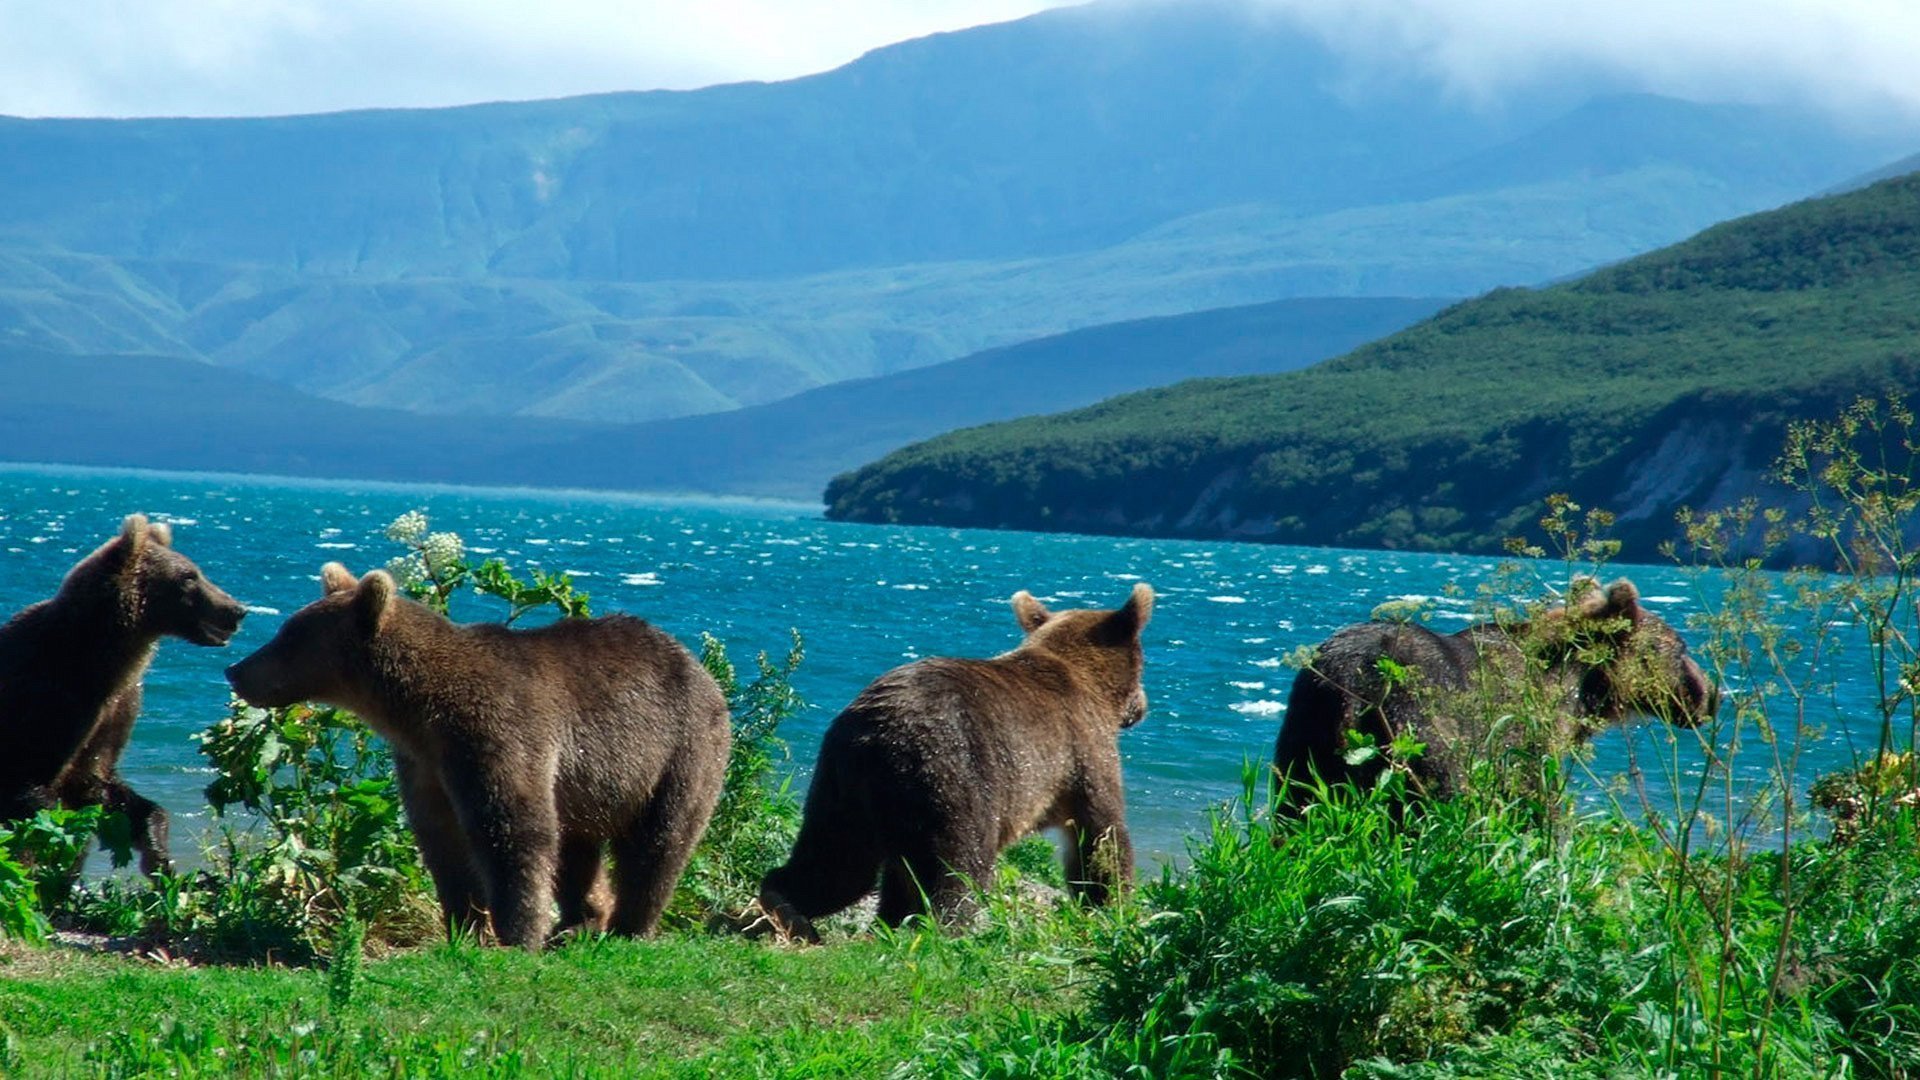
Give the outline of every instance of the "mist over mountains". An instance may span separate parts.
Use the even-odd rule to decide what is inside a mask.
[[[56,355],[158,355],[216,364],[346,403],[437,414],[642,422],[764,404],[832,383],[902,371],[1053,333],[1119,321],[1300,297],[1460,296],[1556,278],[1677,240],[1710,223],[1822,190],[1915,150],[1920,135],[1771,106],[1708,105],[1650,96],[1592,75],[1489,102],[1455,99],[1421,77],[1361,68],[1284,19],[1243,4],[1095,5],[889,46],[835,71],[786,82],[465,107],[238,120],[0,120],[0,346]]]

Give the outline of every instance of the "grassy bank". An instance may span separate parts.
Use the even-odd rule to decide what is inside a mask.
[[[721,932],[681,931],[650,942],[581,938],[538,956],[466,943],[418,948],[357,964],[200,966],[19,944],[0,950],[0,1016],[7,1076],[60,1076],[1040,1076],[1840,1076],[1920,1076],[1920,820],[1910,808],[1886,813],[1844,846],[1813,839],[1781,852],[1681,857],[1650,830],[1598,815],[1542,826],[1537,806],[1462,798],[1397,825],[1387,799],[1377,796],[1318,805],[1296,821],[1228,811],[1192,846],[1192,865],[1149,881],[1129,904],[1091,916],[1045,903],[1001,901],[975,934],[859,932],[817,948],[792,948]]]
[[[538,956],[468,944],[430,947],[364,963],[344,991],[337,972],[317,967],[184,967],[144,959],[14,945],[0,952],[0,1010],[7,1075],[25,1077],[185,1075],[291,1075],[445,1077],[592,1076],[875,1077],[918,1055],[932,1033],[982,1029],[1017,1008],[1051,1008],[1074,994],[1059,929],[1030,921],[962,940],[913,935],[864,938],[813,950],[781,948],[731,935],[675,934],[653,941],[579,940]]]

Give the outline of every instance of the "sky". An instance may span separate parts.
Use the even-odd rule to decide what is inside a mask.
[[[32,116],[261,115],[385,106],[430,106],[632,89],[684,88],[743,79],[782,79],[831,68],[893,41],[1028,15],[1060,0],[0,0],[0,114]],[[1626,76],[1650,90],[1707,100],[1801,100],[1851,111],[1920,109],[1920,0],[1244,0],[1336,43],[1359,65],[1425,72],[1456,93],[1492,98],[1569,68]]]
[[[0,114],[31,116],[265,115],[388,106],[432,106],[652,88],[686,88],[745,79],[782,79],[833,68],[881,45],[941,31],[1012,19],[1055,5],[1044,0],[0,0]]]

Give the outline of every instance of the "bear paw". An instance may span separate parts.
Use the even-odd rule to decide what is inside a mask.
[[[777,893],[767,892],[747,905],[734,919],[740,933],[752,938],[771,936],[779,944],[819,944],[822,940],[811,922]]]

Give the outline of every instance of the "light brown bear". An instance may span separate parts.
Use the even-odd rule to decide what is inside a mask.
[[[590,898],[610,841],[616,866],[612,931],[637,936],[653,932],[720,796],[729,753],[731,720],[721,688],[675,639],[635,617],[567,620],[530,631],[490,624],[460,625],[400,594],[389,574],[376,570],[357,580],[339,563],[322,568],[323,597],[290,617],[270,643],[226,672],[236,694],[256,706],[279,707],[310,700],[352,710],[392,743],[406,811],[452,927],[477,930],[487,914],[500,942],[537,949],[548,937],[557,885],[563,925],[591,921]]]
[[[173,549],[170,528],[137,514],[126,517],[118,534],[72,567],[53,597],[25,608],[0,628],[0,821],[29,816],[41,808],[103,805],[128,817],[143,871],[150,873],[168,866],[168,820],[164,809],[126,785],[117,766],[141,709],[143,677],[162,637],[173,636],[203,646],[224,646],[240,626],[247,609],[205,577],[194,563]]]
[[[1074,893],[1095,904],[1132,879],[1133,855],[1126,820],[1117,734],[1141,720],[1146,709],[1140,636],[1151,615],[1154,591],[1140,583],[1121,609],[1050,612],[1025,591],[1014,594],[1012,605],[1027,639],[1015,650],[987,660],[928,658],[895,669],[873,682],[832,722],[824,737],[805,805],[803,824],[790,859],[764,877],[759,905],[776,928],[792,936],[813,939],[812,920],[848,907],[880,885],[879,917],[892,926],[928,907],[946,922],[969,913],[977,883],[985,883],[1000,851],[1032,831],[1056,826],[1066,832],[1066,875]]]

